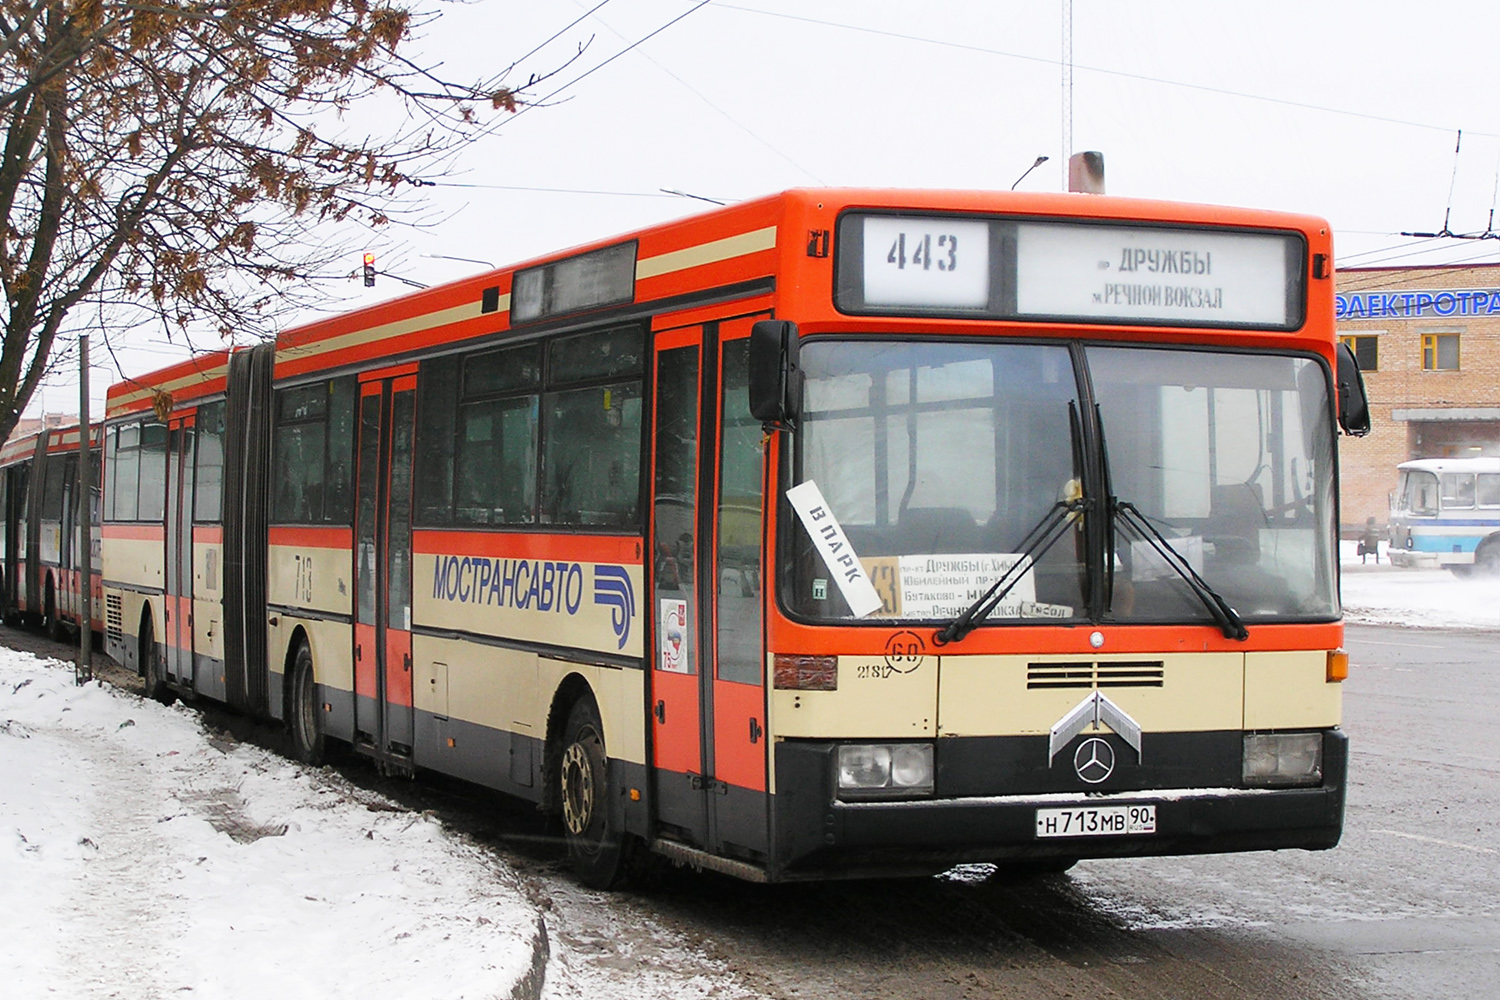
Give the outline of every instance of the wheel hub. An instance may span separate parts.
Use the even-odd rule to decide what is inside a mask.
[[[572,743],[565,752],[561,766],[562,805],[564,820],[568,832],[575,836],[582,836],[590,825],[594,802],[594,786],[592,770],[586,751],[579,743]]]

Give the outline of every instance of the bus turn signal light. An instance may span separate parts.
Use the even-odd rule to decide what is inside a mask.
[[[792,654],[774,654],[773,684],[776,689],[797,690],[833,691],[837,689],[837,658],[833,656],[816,656]]]
[[[1341,648],[1327,652],[1326,681],[1330,683],[1343,681],[1348,677],[1349,669],[1349,657],[1347,652]]]

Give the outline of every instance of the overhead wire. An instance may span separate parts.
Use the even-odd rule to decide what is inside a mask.
[[[699,90],[663,64],[648,52],[642,51],[638,54],[684,87],[711,109],[800,172],[821,185],[825,183],[823,179],[717,105]],[[593,19],[624,41],[624,36],[600,16]],[[583,16],[593,15],[598,6]]]
[[[1450,132],[1452,127],[1280,98],[1131,72],[1075,63],[1073,69],[1105,75],[1298,108],[1430,130]],[[1018,60],[1060,66],[1062,60],[996,49],[988,47],[821,19],[736,5],[720,1],[715,4],[716,8],[790,20],[985,54],[995,55]],[[1500,133],[1471,131],[1472,135],[1500,139]]]

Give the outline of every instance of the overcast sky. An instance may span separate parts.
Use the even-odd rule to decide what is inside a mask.
[[[497,72],[560,31],[556,39],[516,65],[512,82],[555,69],[585,44],[585,52],[541,91],[563,88],[548,107],[530,108],[471,146],[434,187],[412,190],[429,201],[431,225],[421,230],[387,229],[377,241],[348,249],[351,273],[365,248],[377,251],[379,269],[428,285],[484,269],[446,255],[503,265],[710,207],[662,188],[728,201],[811,185],[1006,189],[1042,154],[1051,159],[1020,182],[1023,190],[1062,190],[1065,149],[1103,151],[1109,194],[1293,210],[1325,216],[1334,226],[1339,265],[1500,261],[1500,241],[1413,240],[1402,231],[1487,231],[1500,174],[1500,105],[1491,50],[1500,34],[1500,5],[1492,2],[1169,2],[1165,0],[1073,0],[1071,127],[1064,127],[1063,0],[607,0],[588,16],[599,0],[480,0],[437,4],[444,13],[410,51],[462,79]],[[186,350],[151,334],[120,356],[133,376],[170,363]],[[374,289],[334,280],[328,295],[351,306],[401,294],[401,283],[383,277]],[[61,377],[47,390],[47,408],[77,412],[77,386]],[[97,399],[118,375],[112,365],[93,374]]]

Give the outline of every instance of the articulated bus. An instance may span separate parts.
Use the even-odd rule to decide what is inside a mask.
[[[1398,485],[1391,497],[1389,521],[1391,563],[1400,566],[1440,566],[1461,577],[1477,571],[1488,576],[1500,576],[1500,457],[1417,459],[1398,464]]]
[[[1333,846],[1341,836],[1347,756],[1339,699],[1346,668],[1338,586],[1335,428],[1367,429],[1356,365],[1336,349],[1330,229],[1318,218],[1080,195],[799,189],[418,292],[284,332],[273,344],[205,355],[108,393],[104,563],[109,653],[142,672],[153,695],[205,695],[288,725],[298,757],[317,761],[329,739],[349,744],[391,772],[439,771],[533,801],[561,818],[571,858],[588,885],[618,885],[647,853],[757,881],[926,873],[973,860],[1062,870],[1078,858]]]
[[[25,621],[42,625],[55,640],[78,628],[86,615],[81,594],[83,537],[78,488],[79,427],[51,429],[13,438],[0,449],[0,586],[0,612],[7,622]],[[101,629],[100,608],[99,478],[102,424],[91,426],[92,487],[89,508],[91,515],[92,629]]]

